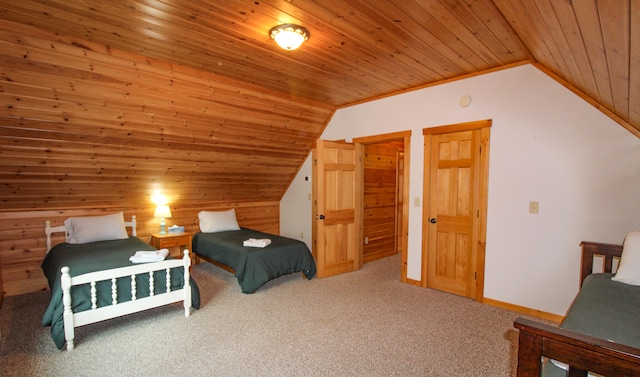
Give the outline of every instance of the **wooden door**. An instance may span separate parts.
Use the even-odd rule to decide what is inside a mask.
[[[481,299],[483,288],[484,250],[486,207],[486,168],[488,160],[488,128],[477,128],[486,122],[476,122],[469,124],[425,130],[425,203],[423,220],[426,239],[423,243],[427,250],[425,259],[427,272],[426,281],[428,287],[471,298]]]
[[[360,269],[362,264],[361,235],[361,167],[360,148],[351,143],[318,140],[312,152],[313,166],[313,238],[312,251],[317,263],[317,274],[319,278],[331,276]]]

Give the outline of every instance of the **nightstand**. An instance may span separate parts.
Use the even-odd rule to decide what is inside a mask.
[[[156,248],[161,249],[165,248],[169,249],[170,255],[175,258],[182,258],[184,249],[189,249],[191,258],[193,262],[193,254],[191,251],[191,234],[186,232],[182,233],[153,234],[151,236],[150,244]]]

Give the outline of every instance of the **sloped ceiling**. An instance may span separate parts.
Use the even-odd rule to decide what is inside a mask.
[[[19,1],[3,1],[0,17],[31,25],[63,35],[71,36],[254,84],[278,92],[338,106],[345,105],[524,61],[533,61],[591,98],[637,135],[640,128],[640,2],[633,0],[432,0],[404,1],[328,0],[317,1],[237,0],[130,0],[108,1],[52,0],[23,0]],[[266,34],[271,27],[283,23],[297,23],[310,30],[311,38],[300,50],[290,52],[281,51]]]
[[[179,182],[200,180],[203,187],[183,196],[195,202],[209,194],[204,187],[223,187],[216,200],[241,200],[254,194],[266,200],[279,200],[332,113],[336,108],[517,64],[532,63],[605,112],[634,135],[640,137],[640,1],[634,0],[305,0],[100,0],[0,0],[1,65],[3,72],[4,111],[0,131],[4,157],[23,158],[35,166],[4,164],[4,208],[63,207],[67,202],[32,201],[43,195],[32,188],[52,170],[28,152],[40,147],[32,141],[47,139],[52,118],[35,119],[26,115],[44,96],[36,87],[44,73],[63,67],[78,81],[60,83],[75,90],[89,79],[97,88],[84,102],[68,94],[67,103],[76,102],[86,114],[129,93],[111,93],[119,79],[149,101],[128,124],[138,128],[140,134],[122,131],[113,119],[70,118],[67,112],[60,122],[78,154],[69,156],[69,144],[52,144],[37,153],[60,162],[54,182],[59,190],[64,169],[83,159],[117,161],[113,147],[132,157],[151,140],[155,158],[124,169],[119,182],[106,180],[112,193],[123,182],[157,180],[159,176],[169,177],[179,191]],[[286,53],[268,37],[269,28],[286,22],[306,26],[312,37],[298,50]],[[112,65],[126,59],[134,62],[136,73],[125,72],[123,66],[97,77],[93,69],[104,61],[110,55]],[[175,91],[172,99],[158,83],[159,76],[178,86],[177,76],[190,84]],[[133,84],[116,75],[147,75]],[[123,102],[119,111],[131,118],[132,104]],[[70,59],[87,59],[91,62],[71,69],[74,63]],[[95,199],[116,202],[121,198],[106,194]],[[91,123],[100,133],[82,136]],[[48,100],[59,100],[65,90],[57,90]],[[176,109],[159,117],[165,103]],[[166,162],[177,158],[182,163],[166,169]],[[68,74],[63,71],[46,79],[54,81]],[[72,202],[74,187],[69,186],[66,192]],[[204,92],[219,94],[212,102]],[[113,141],[101,132],[111,129]],[[91,151],[79,143],[91,141]],[[64,60],[48,62],[48,56]],[[118,168],[108,171],[115,176]]]

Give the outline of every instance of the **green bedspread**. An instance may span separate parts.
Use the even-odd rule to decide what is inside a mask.
[[[62,295],[61,282],[61,273],[60,269],[64,266],[69,266],[71,276],[77,276],[86,273],[132,265],[128,258],[138,251],[156,249],[134,236],[128,239],[95,242],[87,244],[75,244],[61,243],[52,248],[47,254],[42,263],[41,267],[48,281],[51,292],[51,300],[42,320],[42,326],[51,326],[51,335],[57,347],[61,348],[65,345],[64,332]],[[72,306],[74,312],[80,312],[91,308],[90,292],[88,284],[82,286],[72,287]],[[97,283],[98,295],[98,307],[111,305],[111,281]],[[131,301],[131,290],[130,277],[118,279],[117,283],[118,293],[118,302]],[[140,298],[149,296],[148,274],[136,275],[137,297]],[[171,290],[181,289],[184,284],[184,273],[182,268],[171,269]],[[154,286],[156,292],[166,292],[166,274],[163,270],[154,273]],[[199,289],[194,280],[190,279],[192,294],[192,307],[198,309],[200,305]]]
[[[640,290],[640,286],[634,286],[612,281],[613,273],[597,273],[588,275],[583,282],[583,286],[571,305],[564,320],[560,326],[561,328],[630,346],[640,348]],[[564,376],[565,371],[548,362],[543,369],[542,375],[546,377]]]
[[[243,293],[253,293],[267,282],[280,276],[296,272],[302,272],[307,279],[312,279],[316,273],[316,267],[315,262],[306,244],[300,241],[244,228],[240,230],[206,233],[199,232],[194,235],[193,242],[193,250],[197,255],[201,255],[228,266],[232,268],[241,287]],[[263,248],[244,247],[242,242],[250,238],[263,239],[267,238],[271,240],[271,244]]]

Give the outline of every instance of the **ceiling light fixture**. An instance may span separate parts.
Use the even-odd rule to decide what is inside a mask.
[[[296,49],[309,39],[310,33],[304,27],[292,24],[285,24],[273,27],[269,32],[270,37],[282,48],[286,50],[291,51]]]

